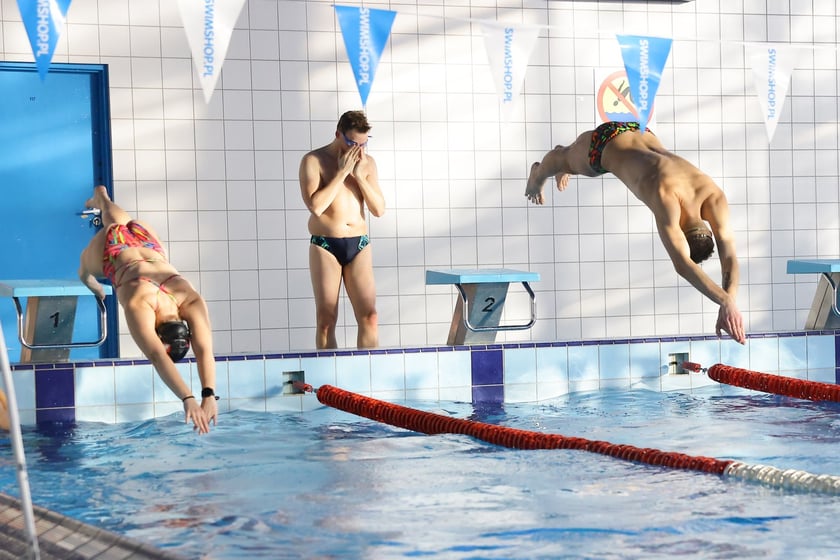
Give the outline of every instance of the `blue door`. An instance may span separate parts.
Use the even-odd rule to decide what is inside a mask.
[[[34,63],[0,63],[0,183],[4,212],[0,225],[0,241],[4,247],[0,255],[0,279],[76,279],[80,253],[97,230],[91,219],[79,215],[95,184],[112,185],[107,69],[105,65],[52,64],[45,80],[41,80]],[[99,339],[98,309],[93,295],[79,297],[74,326],[73,341],[86,341]],[[109,317],[108,338],[101,347],[73,349],[69,359],[91,359],[101,357],[114,357],[118,354],[117,339],[116,303],[111,295],[106,303]],[[21,345],[17,337],[17,318],[12,299],[4,297],[0,304],[0,318],[11,362],[19,361]]]

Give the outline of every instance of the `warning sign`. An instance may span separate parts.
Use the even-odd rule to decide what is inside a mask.
[[[639,121],[638,112],[632,99],[629,81],[625,71],[621,70],[610,73],[600,81],[596,95],[596,109],[598,122],[616,121],[620,122]]]

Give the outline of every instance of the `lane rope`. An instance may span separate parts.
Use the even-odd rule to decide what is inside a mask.
[[[823,493],[840,494],[840,477],[832,475],[817,475],[794,469],[784,470],[765,465],[752,465],[740,462],[632,446],[525,430],[456,418],[419,410],[365,396],[328,385],[316,389],[305,383],[295,381],[291,384],[302,392],[314,392],[322,404],[359,416],[405,429],[430,435],[447,433],[467,435],[492,444],[515,449],[572,449],[597,453],[629,461],[677,469],[691,470],[759,483],[776,488]]]

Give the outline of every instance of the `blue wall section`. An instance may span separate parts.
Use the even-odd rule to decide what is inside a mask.
[[[3,251],[0,257],[0,279],[76,279],[80,254],[96,230],[88,219],[79,216],[96,183],[111,184],[110,147],[110,130],[107,88],[107,72],[103,65],[54,65],[43,82],[32,64],[0,63],[0,178],[5,212],[0,224],[0,237],[3,241]],[[74,340],[95,340],[98,336],[98,310],[93,296],[79,298],[74,329]],[[21,348],[17,335],[16,316],[12,300],[0,301],[0,317],[11,362],[17,361]],[[112,329],[114,336],[103,348],[73,350],[70,356],[77,359],[116,355],[116,329]],[[116,305],[110,302],[109,314],[116,318]]]

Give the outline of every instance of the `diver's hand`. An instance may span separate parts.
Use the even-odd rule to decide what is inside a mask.
[[[721,337],[721,331],[728,333],[735,341],[741,344],[745,344],[746,340],[742,316],[735,303],[731,302],[725,302],[720,306],[716,326],[716,332],[717,336]]]
[[[195,397],[189,397],[184,400],[185,420],[186,424],[192,421],[194,430],[197,430],[201,434],[209,433],[209,423],[207,415],[203,408],[197,403]]]
[[[215,426],[217,422],[218,410],[217,397],[213,395],[209,397],[202,398],[201,407],[209,423],[210,421]]]

